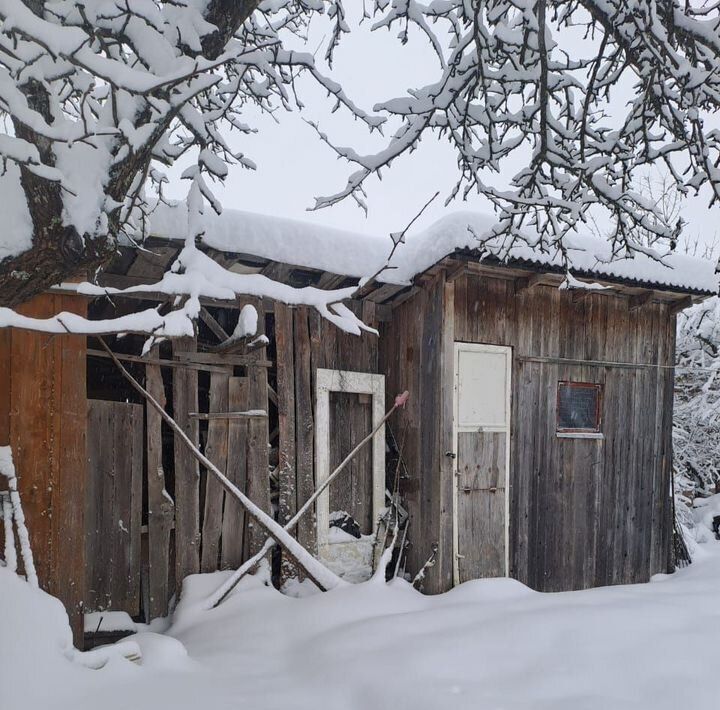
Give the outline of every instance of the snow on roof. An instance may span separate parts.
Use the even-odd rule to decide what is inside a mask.
[[[235,210],[224,210],[221,216],[212,213],[205,216],[207,226],[203,241],[207,246],[222,251],[246,254],[283,263],[359,278],[373,275],[385,264],[393,246],[391,236],[368,235],[326,227],[301,221]],[[662,287],[683,292],[717,293],[718,277],[712,262],[678,253],[669,254],[660,261],[642,253],[635,253],[632,258],[611,258],[611,243],[600,238],[583,235],[572,235],[565,240],[574,274]],[[482,243],[478,240],[496,224],[495,217],[471,212],[457,212],[443,217],[425,230],[408,234],[391,261],[392,268],[383,272],[377,280],[400,285],[410,283],[414,277],[453,253],[483,248],[487,256],[505,255],[498,238]],[[153,215],[151,235],[169,239],[183,239],[187,228],[186,208],[182,202],[172,206],[160,205]],[[516,241],[507,254],[507,264],[546,268],[552,271],[562,270],[562,258],[558,250],[544,251]]]

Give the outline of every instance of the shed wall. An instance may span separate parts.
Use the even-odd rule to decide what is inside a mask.
[[[406,568],[415,575],[429,560],[433,564],[425,569],[421,588],[428,593],[438,593],[452,586],[452,460],[444,454],[451,449],[448,429],[453,430],[448,408],[452,406],[451,392],[442,386],[452,362],[452,334],[443,328],[452,325],[452,319],[442,316],[452,302],[452,287],[442,275],[395,309],[390,323],[384,324],[380,339],[381,367],[386,376],[386,390],[389,400],[397,393],[407,390],[411,393],[407,405],[390,424],[394,429],[398,440],[404,442],[402,452],[407,468],[408,477],[401,481],[400,491],[410,514]]]
[[[513,364],[509,542],[510,574],[537,590],[554,591],[648,580],[652,574],[671,570],[671,510],[670,491],[672,404],[675,321],[665,304],[651,302],[631,311],[627,296],[595,294],[582,297],[542,284],[516,292],[515,281],[468,274],[446,284],[442,275],[397,309],[381,340],[390,392],[405,386],[415,395],[407,416],[409,434],[406,451],[411,477],[404,488],[412,517],[409,569],[417,570],[426,559],[431,544],[440,543],[436,567],[429,570],[424,590],[436,593],[452,586],[452,546],[444,528],[452,520],[448,497],[453,477],[442,452],[452,449],[452,435],[446,424],[452,401],[452,371],[440,363],[448,340],[512,346]],[[603,384],[603,440],[561,439],[555,434],[557,384],[561,379]],[[446,321],[437,322],[444,306]]]

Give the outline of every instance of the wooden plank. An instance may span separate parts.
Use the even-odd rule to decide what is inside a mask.
[[[11,335],[12,331],[8,328],[0,329],[0,445],[9,445],[10,441],[10,415],[11,393],[11,364],[12,360],[11,341]]]
[[[221,540],[221,569],[236,569],[243,561],[243,548],[245,521],[245,509],[232,497],[226,496],[224,501]],[[227,477],[241,490],[247,491],[247,455],[248,419],[230,419],[228,423]],[[228,384],[228,406],[234,409],[242,409],[248,407],[247,377],[230,377]]]
[[[131,548],[131,564],[137,582],[138,616],[141,610],[141,576],[142,560],[141,539],[143,504],[144,425],[143,408],[141,405],[133,408],[132,435],[132,498],[130,520]]]
[[[110,605],[112,599],[107,597],[104,577],[107,571],[112,565],[111,541],[104,541],[106,511],[111,511],[114,507],[114,488],[108,484],[113,480],[114,440],[111,421],[112,411],[109,403],[95,400],[89,400],[87,418],[89,435],[87,448],[88,462],[88,477],[86,491],[86,563],[87,569],[85,606],[88,611],[103,610]]]
[[[123,361],[140,363],[146,365],[154,365],[166,367],[190,369],[207,372],[227,372],[228,365],[207,365],[203,364],[164,359],[157,357],[137,356],[129,354],[115,353],[118,360]],[[91,357],[111,358],[104,350],[88,349],[86,354]]]
[[[296,458],[297,476],[296,484],[298,509],[311,496],[315,489],[314,472],[314,431],[310,339],[308,309],[303,307],[295,310],[294,315],[295,383]],[[315,516],[314,512],[304,516],[298,523],[298,540],[312,555],[317,553],[317,540],[315,526]]]
[[[692,305],[693,301],[691,296],[686,296],[679,299],[670,305],[669,310],[669,315],[673,316]]]
[[[266,410],[252,410],[248,411],[211,412],[208,413],[198,412],[191,412],[188,416],[193,419],[208,421],[212,422],[222,420],[232,420],[265,419],[268,417]],[[223,373],[219,375],[213,375],[213,378],[217,378],[228,377],[227,373]]]
[[[184,443],[175,436],[174,445],[174,463],[175,485],[174,489],[175,511],[175,574],[176,588],[180,589],[183,579],[188,575],[197,573],[200,569],[199,470],[196,459],[190,455]],[[199,429],[197,420],[189,417],[189,412],[198,410],[198,378],[196,370],[184,369],[175,369],[173,373],[173,412],[176,422],[195,445],[199,445]],[[198,345],[194,337],[187,337],[173,341],[173,356],[178,357],[192,354]]]
[[[419,405],[419,416],[424,417],[434,424],[422,432],[420,440],[421,490],[430,500],[422,516],[422,524],[438,550],[436,564],[430,569],[425,582],[425,590],[431,593],[437,593],[448,590],[452,585],[453,568],[451,536],[447,536],[448,517],[451,511],[446,489],[453,482],[442,479],[441,470],[439,428],[436,423],[442,407],[441,383],[443,370],[441,364],[444,283],[438,279],[428,287],[426,306],[422,315],[422,335],[419,345],[419,355],[420,375],[423,381]]]
[[[148,607],[146,613],[148,620],[166,615],[168,611],[169,594],[170,552],[171,531],[174,525],[174,503],[167,490],[162,454],[162,418],[155,408],[148,405],[146,409],[146,437],[148,532]],[[150,395],[165,408],[166,400],[161,369],[158,365],[146,365],[146,387]],[[158,354],[156,345],[154,354]]]
[[[217,320],[209,313],[205,307],[201,307],[200,312],[200,317],[203,321],[215,335],[221,343],[228,340],[230,336],[227,333]]]
[[[96,400],[89,400],[87,416],[89,436],[89,470],[86,503],[88,523],[86,538],[87,585],[86,608],[92,611],[115,610],[135,615],[139,614],[140,592],[140,543],[142,500],[143,420],[142,405]]]
[[[216,353],[189,351],[179,351],[173,353],[174,358],[181,363],[202,364],[240,366],[251,366],[255,368],[268,368],[273,366],[272,361],[261,358],[254,354]]]
[[[651,301],[654,295],[653,291],[649,290],[636,295],[630,296],[628,300],[628,306],[629,310],[634,310],[640,308],[647,303]]]
[[[84,357],[85,339],[80,336],[56,336],[17,329],[8,334],[10,355],[10,386],[6,424],[16,466],[20,494],[22,499],[41,588],[59,597],[67,608],[76,644],[82,645],[82,602],[84,582],[84,505],[85,481],[84,420],[85,374]],[[21,314],[41,318],[49,317],[64,309],[82,314],[86,306],[85,298],[75,296],[44,294],[17,308]],[[64,427],[62,421],[67,406],[68,421]],[[67,356],[67,364],[63,365],[63,351]]]
[[[250,418],[248,423],[247,472],[247,495],[254,503],[267,513],[271,513],[269,470],[269,434],[267,418]],[[256,354],[249,355],[250,362],[247,367],[248,395],[248,408],[252,410],[268,410],[268,386],[267,369],[262,364],[263,349],[259,349]],[[266,537],[265,531],[246,515],[245,551],[248,557],[257,553],[263,545]],[[258,313],[258,336],[265,333],[265,318],[261,300],[257,300],[253,303]],[[256,355],[260,365],[255,366],[253,359]]]
[[[201,572],[209,572],[218,570],[224,489],[216,478],[205,474],[204,511],[202,529]],[[228,454],[228,418],[213,418],[209,420],[207,440],[205,451],[207,457],[223,472],[227,470]],[[210,379],[209,402],[210,413],[223,413],[228,408],[229,390],[229,376],[225,374],[213,374]]]
[[[362,534],[373,534],[375,526],[372,511],[372,447],[368,446],[356,454],[347,466],[341,477],[331,484],[329,490],[329,512],[347,512],[358,524]],[[369,403],[363,403],[357,394],[338,392],[331,392],[329,396],[330,404],[329,431],[330,452],[328,469],[332,471],[372,429],[371,408]]]
[[[11,330],[6,327],[0,330],[0,445],[5,446],[10,444],[10,416],[11,394]],[[5,549],[5,541],[4,526],[0,524],[0,549]]]
[[[278,413],[278,520],[283,526],[291,519],[297,510],[296,469],[295,392],[293,344],[293,317],[292,310],[284,304],[278,303],[275,309],[275,340],[276,346],[277,380],[276,404]],[[289,580],[298,576],[296,566],[283,549],[280,570],[280,579],[281,585]]]
[[[547,275],[543,273],[535,273],[531,275],[519,278],[514,281],[514,286],[516,294],[518,294],[524,290],[531,289],[545,279]]]
[[[437,464],[439,472],[440,504],[440,512],[439,549],[445,552],[440,559],[440,585],[443,590],[449,589],[453,582],[455,563],[453,512],[455,507],[454,498],[454,482],[456,462],[445,453],[453,450],[454,422],[454,403],[453,399],[455,330],[455,282],[447,283],[443,274],[439,277],[437,294],[440,323],[440,339],[437,347],[439,352],[438,395],[437,410],[439,414],[437,446]]]
[[[81,627],[83,611],[85,572],[84,519],[84,501],[87,473],[86,429],[87,425],[86,340],[84,336],[65,336],[58,338],[60,391],[55,393],[55,408],[59,415],[59,430],[55,444],[58,461],[56,494],[53,501],[52,528],[57,579],[54,593],[63,601],[68,611],[74,637],[77,641],[82,633]],[[77,296],[55,296],[55,305],[59,313],[64,311],[87,316],[87,299]]]
[[[146,281],[159,281],[162,277],[168,266],[178,253],[178,246],[166,246],[156,245],[149,249],[144,251],[137,251],[137,256],[127,271],[127,276],[142,279]]]
[[[458,554],[459,582],[485,577],[503,576],[505,572],[505,490],[506,468],[506,432],[460,432],[458,436]]]

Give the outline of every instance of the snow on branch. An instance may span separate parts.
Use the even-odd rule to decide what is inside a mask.
[[[374,30],[395,29],[402,44],[415,31],[428,41],[437,59],[437,73],[422,86],[374,107],[396,128],[382,151],[366,155],[334,143],[315,125],[319,137],[356,168],[343,189],[315,201],[318,209],[351,197],[364,207],[364,183],[402,155],[412,153],[427,133],[434,132],[451,144],[457,153],[460,176],[449,198],[480,192],[492,202],[500,218],[494,234],[522,240],[523,232],[537,233],[540,245],[557,242],[599,213],[612,223],[611,237],[617,254],[638,252],[642,246],[634,236],[637,232],[667,244],[675,242],[683,223],[669,222],[653,202],[633,187],[651,164],[663,164],[682,193],[708,186],[714,203],[720,195],[720,133],[705,120],[720,107],[720,4],[700,0],[638,1],[612,0],[489,0],[481,4],[457,0],[436,2],[376,0]],[[511,159],[522,167],[509,177],[502,172]]]
[[[499,218],[491,236],[507,238],[507,249],[530,233],[539,249],[564,249],[565,236],[603,212],[611,220],[612,255],[659,254],[675,242],[683,223],[671,221],[636,185],[649,166],[662,163],[681,194],[708,187],[714,202],[720,195],[720,132],[705,119],[720,108],[720,5],[697,0],[488,0],[482,3],[463,0],[367,0],[361,19],[374,15],[373,30],[397,32],[402,44],[415,32],[428,42],[437,61],[434,73],[404,95],[380,102],[370,112],[356,104],[329,72],[340,40],[354,28],[342,0],[149,0],[55,0],[51,2],[0,0],[0,112],[7,119],[0,134],[0,179],[19,183],[27,204],[17,233],[0,250],[0,306],[12,307],[55,284],[102,267],[115,253],[119,238],[137,240],[144,236],[168,167],[183,160],[193,214],[201,215],[204,204],[222,210],[212,188],[235,166],[254,170],[253,159],[230,146],[229,131],[247,134],[256,130],[244,119],[249,106],[262,116],[302,105],[297,78],[303,75],[328,95],[331,111],[342,108],[371,130],[389,135],[383,149],[369,154],[336,144],[315,121],[317,135],[354,167],[343,189],[317,200],[316,209],[350,198],[365,206],[364,183],[403,155],[413,152],[429,132],[443,137],[458,155],[459,176],[447,199],[479,191],[495,206]],[[205,277],[210,269],[190,248],[200,224],[188,221],[188,247],[176,272],[161,287],[187,295],[186,309],[208,289],[236,293],[240,289],[275,290],[260,278],[240,284],[221,272],[220,285]],[[337,298],[309,292],[282,295],[315,306],[325,316],[354,332],[358,328]],[[323,13],[327,19],[324,52],[308,51],[308,24]]]
[[[28,233],[5,237],[0,265],[0,306],[13,306],[55,284],[102,266],[113,256],[120,237],[139,241],[145,234],[157,195],[145,193],[150,185],[162,195],[165,169],[180,159],[193,162],[183,175],[191,184],[189,199],[218,211],[222,208],[213,193],[213,183],[225,179],[232,165],[254,170],[254,161],[229,146],[229,131],[253,132],[242,116],[251,105],[265,115],[303,105],[297,96],[296,81],[304,73],[329,95],[332,110],[342,107],[372,130],[379,130],[386,118],[361,109],[317,63],[313,54],[288,47],[305,41],[309,20],[327,11],[344,32],[342,5],[334,0],[212,0],[135,0],[126,3],[103,0],[57,0],[51,3],[0,0],[0,112],[8,119],[0,136],[0,168],[9,163],[18,169],[29,216],[22,226]],[[327,298],[308,293],[311,305],[352,331],[358,329]],[[182,293],[205,294],[187,283],[199,273],[197,265],[183,264]],[[46,328],[76,327],[74,319],[62,318]],[[247,281],[241,288],[270,289],[263,280]],[[142,328],[153,319],[142,317]],[[328,41],[335,48],[339,35]]]

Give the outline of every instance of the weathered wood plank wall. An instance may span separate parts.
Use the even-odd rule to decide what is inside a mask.
[[[541,285],[517,291],[513,280],[465,275],[451,283],[453,326],[444,339],[513,346],[512,429],[510,476],[510,574],[535,588],[550,591],[647,580],[652,574],[670,569],[670,457],[675,319],[669,315],[667,305],[651,302],[631,311],[627,297],[595,294],[578,299],[572,293]],[[450,472],[438,477],[440,456],[447,446],[438,444],[438,422],[452,397],[452,373],[445,372],[443,386],[436,366],[438,347],[431,299],[439,300],[442,276],[396,310],[381,339],[385,369],[392,383],[389,391],[402,386],[421,393],[407,413],[411,430],[406,455],[413,478],[405,488],[412,515],[410,568],[419,569],[432,544],[441,541],[444,517],[440,512],[452,479]],[[562,379],[603,384],[603,440],[562,439],[555,436],[557,383]],[[429,569],[425,583],[427,592],[449,588],[452,545],[447,543],[438,552],[436,568]],[[561,362],[565,359],[621,363],[625,366]]]
[[[670,569],[670,455],[675,321],[663,303],[649,303],[631,311],[627,297],[593,294],[576,301],[571,293],[541,286],[515,294],[513,282],[468,277],[465,305],[456,310],[457,323],[468,322],[470,313],[485,301],[495,304],[484,308],[501,308],[503,303],[515,304],[515,317],[502,333],[494,332],[491,319],[476,319],[480,327],[470,336],[486,343],[503,338],[514,347],[514,436],[511,460],[511,526],[527,516],[534,523],[531,531],[519,535],[525,546],[516,545],[511,527],[511,573],[536,588],[548,591],[647,580],[654,573]],[[603,440],[560,439],[555,436],[557,382],[563,379],[603,384]],[[625,366],[531,362],[523,357],[542,356],[629,364]],[[524,431],[538,431],[537,439],[519,443]],[[525,422],[526,411],[539,418],[535,426]],[[535,382],[541,387],[537,403],[527,398],[534,396]]]
[[[85,556],[86,562],[85,611],[117,610],[134,616],[140,613],[140,553],[143,486],[143,406],[138,404],[89,400],[87,419],[88,432],[88,472],[85,503]]]
[[[303,307],[292,309],[277,304],[275,319],[275,336],[277,345],[280,485],[280,516],[286,519],[306,501],[314,491],[314,446],[315,371],[319,368],[378,373],[378,338],[368,332],[359,337],[343,333],[313,310]],[[361,458],[343,474],[339,485],[330,487],[332,503],[349,508],[348,512],[366,527],[370,524],[370,509],[372,498],[370,475],[370,449],[366,459]],[[336,399],[335,421],[341,415],[344,429],[331,438],[331,466],[339,462],[357,442],[370,431],[369,406],[356,397]],[[297,533],[299,541],[311,552],[316,552],[317,542],[314,515],[307,515],[299,523]],[[353,303],[349,306],[372,327],[377,324],[374,303]],[[294,481],[288,481],[290,461],[295,463],[296,473]],[[287,568],[285,574],[292,574],[290,560],[283,560]]]
[[[407,389],[410,393],[410,400],[392,425],[402,434],[405,442],[403,454],[410,478],[401,483],[401,493],[408,506],[411,517],[409,530],[408,569],[417,572],[436,550],[433,566],[427,569],[422,587],[425,592],[435,593],[448,589],[452,583],[452,460],[444,454],[452,449],[450,437],[452,432],[451,408],[443,398],[443,376],[452,366],[452,356],[444,347],[443,334],[452,342],[452,332],[444,329],[451,326],[450,319],[443,318],[446,291],[448,287],[442,274],[413,297],[393,310],[392,322],[382,324],[380,343],[380,371],[386,375],[386,389],[389,404],[394,395]]]
[[[13,329],[3,331],[0,346],[0,444],[12,446],[19,486],[41,586],[64,602],[69,615],[76,643],[82,643],[82,604],[84,588],[84,506],[77,501],[84,501],[86,462],[86,393],[85,366],[86,338],[79,336],[42,334]],[[62,311],[86,314],[86,299],[77,296],[42,294],[18,309],[21,314],[45,319]]]

